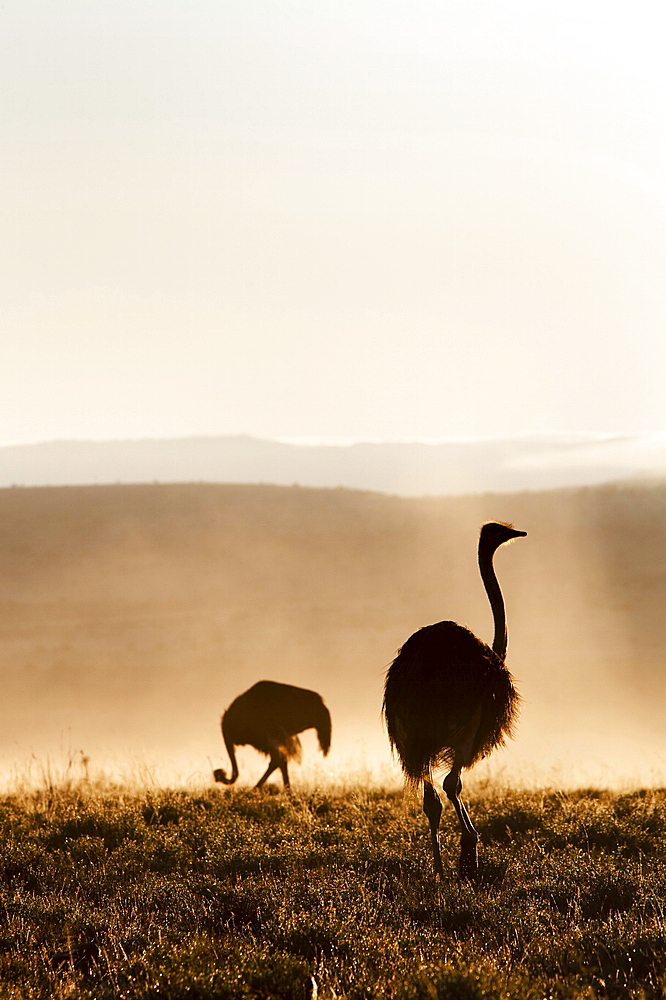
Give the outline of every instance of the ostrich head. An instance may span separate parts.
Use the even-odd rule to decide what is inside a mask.
[[[515,538],[527,536],[527,532],[515,529],[512,525],[502,522],[490,522],[482,525],[479,542],[479,546],[491,552],[493,552],[501,545]]]

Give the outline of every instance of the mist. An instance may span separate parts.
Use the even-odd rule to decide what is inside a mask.
[[[663,731],[666,571],[664,567],[666,482],[514,494],[410,498],[343,489],[197,484],[169,484],[1,489],[0,660],[4,677],[0,747],[3,780],[102,773],[157,782],[208,783],[214,766],[228,766],[219,731],[220,715],[235,697],[259,679],[271,679],[315,689],[323,696],[333,716],[333,748],[326,760],[317,752],[315,734],[305,734],[302,768],[293,767],[293,782],[359,779],[372,783],[400,783],[399,769],[391,756],[380,714],[385,670],[404,640],[420,626],[447,618],[467,625],[486,642],[492,638],[492,618],[476,565],[477,530],[484,520],[503,519],[528,532],[528,537],[497,552],[496,567],[507,605],[509,632],[508,663],[524,699],[516,739],[473,770],[471,783],[628,786],[666,782],[666,741]],[[239,751],[240,785],[253,784],[265,768],[265,759],[249,747]]]

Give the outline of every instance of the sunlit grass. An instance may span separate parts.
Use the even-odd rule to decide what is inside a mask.
[[[457,879],[457,836],[451,811],[445,811],[442,831],[446,874],[440,884],[433,877],[425,824],[416,797],[365,785],[302,787],[286,795],[276,784],[263,790],[204,788],[197,790],[126,786],[73,776],[60,784],[50,781],[0,796],[0,997],[264,998],[307,997],[316,989],[320,998],[496,998],[661,997],[666,983],[666,791],[520,791],[483,789],[472,804],[482,839],[481,874],[475,885]]]

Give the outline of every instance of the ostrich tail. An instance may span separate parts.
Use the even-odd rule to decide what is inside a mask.
[[[322,702],[321,711],[316,726],[317,735],[320,748],[324,756],[327,756],[330,749],[332,728],[330,713],[326,707]]]

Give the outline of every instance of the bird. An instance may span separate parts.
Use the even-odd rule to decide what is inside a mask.
[[[504,522],[495,521],[484,524],[480,531],[478,550],[479,569],[494,617],[494,636],[492,648],[478,638],[466,627],[451,621],[443,621],[421,628],[407,639],[387,671],[383,703],[383,713],[392,750],[398,754],[407,782],[414,787],[423,786],[423,810],[429,822],[435,874],[444,878],[438,834],[443,804],[434,786],[433,770],[448,768],[442,789],[455,809],[461,829],[459,870],[462,877],[472,878],[478,874],[478,834],[460,797],[462,790],[461,771],[472,766],[511,736],[517,718],[519,698],[513,679],[505,664],[507,637],[505,605],[493,565],[493,556],[500,545],[528,534]]]
[[[234,748],[239,745],[250,745],[270,758],[268,767],[255,787],[260,788],[275,770],[280,770],[285,788],[290,786],[287,762],[292,759],[301,760],[301,746],[298,734],[312,727],[316,730],[321,751],[327,756],[331,742],[331,716],[320,695],[313,691],[295,686],[263,679],[237,697],[225,711],[221,720],[222,736],[228,752],[232,768],[230,777],[220,768],[213,771],[215,781],[230,785],[236,782],[239,772]]]

